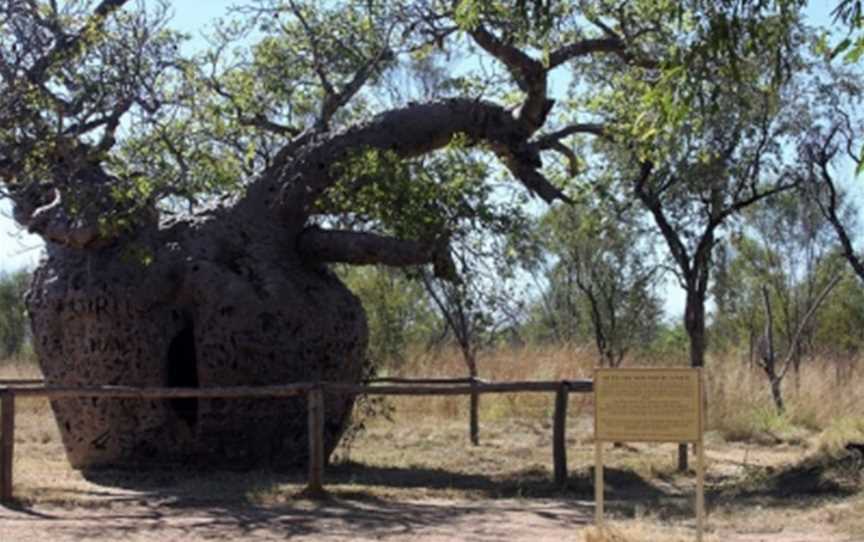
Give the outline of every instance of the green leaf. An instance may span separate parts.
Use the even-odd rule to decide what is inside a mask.
[[[848,63],[857,63],[860,59],[864,51],[864,39],[859,39],[854,45],[844,58],[844,61]]]
[[[851,39],[847,38],[839,43],[831,52],[830,57],[832,60],[845,51],[852,45]]]

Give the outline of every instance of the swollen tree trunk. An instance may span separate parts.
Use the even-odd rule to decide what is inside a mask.
[[[269,214],[263,202],[250,199],[183,220],[143,226],[134,236],[98,249],[70,248],[48,241],[46,258],[36,271],[27,302],[32,321],[35,347],[48,385],[77,386],[100,385],[199,387],[273,384],[321,380],[356,381],[360,378],[367,340],[366,320],[360,303],[326,267],[305,261],[297,247],[302,231],[297,224],[261,219]],[[289,466],[306,461],[305,397],[276,400],[150,400],[66,399],[51,401],[70,462],[75,467],[189,461],[245,467],[260,465]],[[327,395],[325,445],[327,454],[335,447],[347,421],[353,401],[350,397]]]

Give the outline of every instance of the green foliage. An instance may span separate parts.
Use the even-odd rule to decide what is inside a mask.
[[[852,273],[847,271],[841,281],[833,290],[821,311],[813,333],[814,348],[821,352],[838,356],[847,357],[858,355],[864,350],[864,286],[858,278]]]
[[[572,29],[568,29],[571,19],[578,11],[575,3],[561,0],[519,0],[515,2],[511,0],[458,0],[454,12],[454,19],[463,30],[472,30],[481,24],[500,26],[505,21],[510,40],[519,46],[532,45],[545,41],[546,51],[560,47],[568,37],[572,38]]]
[[[833,12],[836,22],[845,25],[848,30],[847,35],[832,47],[823,44],[822,49],[829,53],[830,58],[842,56],[844,61],[848,63],[857,63],[864,52],[864,35],[861,34],[864,27],[864,17],[862,17],[862,2],[858,0],[840,0]]]
[[[722,95],[743,109],[765,102],[759,93],[770,94],[786,81],[795,66],[790,60],[797,46],[796,32],[801,2],[788,1],[731,4],[723,1],[672,1],[668,2],[638,1],[622,4],[619,18],[649,29],[640,44],[642,50],[649,51],[650,69],[633,69],[614,62],[598,63],[593,60],[586,67],[587,77],[573,81],[575,89],[589,81],[599,89],[580,103],[609,120],[620,138],[630,141],[639,160],[665,161],[681,141],[682,135],[697,132],[707,125],[704,113],[728,111],[731,104],[718,100]],[[609,4],[598,1],[592,15],[600,18]],[[591,70],[599,74],[596,80]]]
[[[474,153],[453,145],[449,150],[422,160],[408,161],[389,151],[370,149],[354,153],[342,161],[331,166],[331,173],[341,180],[325,196],[320,203],[320,210],[327,214],[348,216],[353,224],[367,223],[398,237],[431,240],[464,236],[471,229],[481,225],[494,228],[507,228],[522,215],[518,210],[494,201],[490,196],[493,188],[486,180],[489,170],[488,165]]]
[[[186,63],[179,56],[179,47],[186,37],[165,27],[167,6],[156,1],[147,9],[116,13],[106,18],[90,17],[88,13],[92,3],[75,1],[61,5],[42,3],[41,21],[24,9],[9,9],[12,15],[0,21],[0,34],[11,36],[0,44],[0,55],[8,62],[0,86],[0,151],[17,171],[13,184],[57,177],[58,169],[73,179],[91,164],[114,158],[107,151],[113,146],[121,115],[128,114],[135,119],[130,128],[143,124],[147,109],[163,102],[175,103],[179,99],[175,72]],[[52,33],[59,27],[71,46],[52,57],[49,52],[58,37]],[[157,179],[142,177],[137,183],[156,183]],[[40,63],[41,57],[53,58],[54,62]],[[126,201],[121,199],[116,205],[121,208]],[[155,187],[149,186],[144,191],[152,192]]]
[[[375,368],[400,366],[406,359],[405,357],[411,347],[428,344],[436,333],[440,332],[441,324],[428,300],[421,284],[417,281],[406,277],[402,271],[369,267],[358,267],[344,266],[339,269],[341,276],[346,284],[361,301],[366,313],[370,333],[369,358]]]
[[[658,326],[656,336],[650,344],[645,352],[646,358],[659,360],[660,364],[666,366],[680,364],[685,364],[688,356],[689,340],[685,329],[680,323],[672,324],[665,323]]]
[[[24,300],[24,296],[29,285],[30,273],[24,270],[11,273],[0,272],[0,359],[10,357],[21,353],[26,343],[29,327]]]
[[[535,273],[540,270],[548,282],[534,310],[552,338],[565,342],[590,340],[596,344],[599,355],[605,364],[617,365],[628,350],[645,345],[653,339],[662,310],[660,300],[655,294],[659,273],[652,256],[651,241],[640,228],[634,214],[629,211],[615,212],[614,208],[583,202],[573,206],[553,208],[543,217],[534,233],[534,241],[546,252],[533,262]]]
[[[762,288],[767,288],[774,315],[775,350],[781,355],[788,350],[802,319],[814,302],[816,297],[831,279],[843,270],[844,264],[839,255],[830,227],[812,203],[796,192],[787,192],[764,202],[745,213],[745,219],[728,250],[730,255],[721,278],[729,285],[721,290],[715,282],[718,310],[713,324],[714,336],[725,336],[728,343],[715,345],[720,349],[728,345],[753,346],[765,329],[765,313]],[[845,344],[850,347],[855,331],[842,332],[843,324],[835,326],[825,323],[833,319],[829,316],[844,311],[838,304],[844,294],[835,290],[826,300],[801,338],[796,359],[808,352],[830,350]],[[853,286],[847,278],[839,287],[854,299]]]

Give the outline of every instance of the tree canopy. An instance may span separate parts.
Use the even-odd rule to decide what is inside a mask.
[[[262,178],[280,187],[279,204],[296,203],[318,226],[337,225],[424,242],[423,246],[385,245],[378,252],[403,253],[389,263],[435,260],[430,254],[472,220],[493,222],[507,216],[483,179],[505,174],[545,201],[569,200],[567,178],[581,169],[577,135],[605,136],[647,150],[659,135],[672,133],[695,104],[696,89],[716,69],[737,74],[747,69],[742,57],[748,50],[781,51],[790,44],[786,28],[795,21],[797,2],[681,1],[676,2],[540,1],[505,2],[445,1],[327,2],[256,0],[238,7],[210,36],[211,48],[191,56],[182,54],[185,36],[169,28],[169,3],[120,0],[15,1],[0,8],[0,32],[9,37],[0,46],[0,176],[15,204],[17,221],[52,241],[78,246],[93,245],[151,219],[154,212],[204,209],[215,196],[244,192]],[[632,81],[622,91],[632,96],[611,120],[597,118],[598,102],[584,99],[605,84],[585,76],[598,65],[613,65],[615,73]],[[309,235],[308,251],[359,263],[363,258],[336,247],[335,238]],[[553,100],[551,78],[556,72],[573,81],[568,91]],[[282,178],[288,163],[310,165],[292,179]],[[765,84],[787,68],[778,52]],[[614,105],[615,95],[599,94],[601,100]],[[564,160],[567,175],[553,171]]]

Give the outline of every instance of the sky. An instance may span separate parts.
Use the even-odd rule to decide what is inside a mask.
[[[41,258],[43,245],[40,238],[26,233],[11,219],[11,211],[7,201],[0,200],[0,272],[7,272],[23,268],[34,269]],[[192,39],[189,45],[192,49],[206,46],[201,34],[215,19],[225,14],[228,7],[238,4],[238,0],[209,0],[205,2],[198,0],[175,0],[172,4],[174,15],[171,26],[192,35]],[[810,23],[818,26],[829,27],[831,19],[830,8],[837,3],[833,0],[811,0],[806,11]],[[662,296],[665,301],[665,311],[667,316],[676,317],[683,313],[684,301],[683,291],[675,284],[674,279],[669,281]]]

